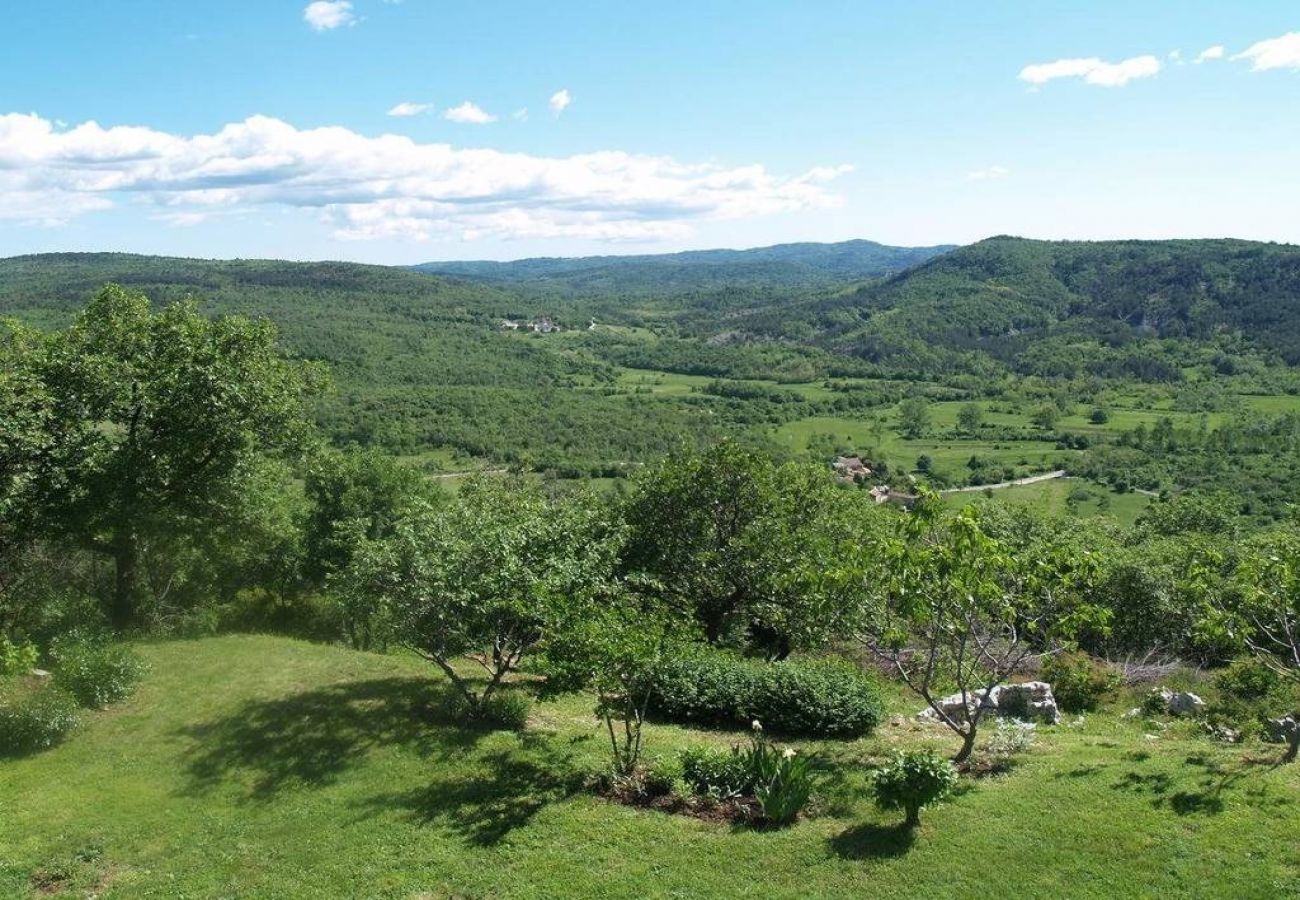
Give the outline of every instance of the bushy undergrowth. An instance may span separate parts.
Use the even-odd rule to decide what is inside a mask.
[[[36,647],[31,644],[15,644],[6,637],[0,635],[0,678],[15,676],[25,674],[35,667],[38,661],[39,653]]]
[[[868,676],[845,663],[832,660],[792,660],[775,663],[763,663],[720,652],[700,652],[678,658],[667,665],[654,685],[651,707],[656,714],[671,720],[720,725],[743,725],[757,719],[773,731],[784,734],[823,737],[853,737],[869,733],[882,718],[882,706],[876,686]]]
[[[791,749],[782,750],[763,737],[760,724],[755,721],[753,737],[748,747],[734,746],[728,750],[700,747],[687,748],[679,754],[682,778],[694,793],[724,800],[752,796],[764,823],[777,826],[787,825],[794,821],[810,800],[813,786],[813,775],[809,761]]]
[[[1107,698],[1113,697],[1123,683],[1123,676],[1112,667],[1095,659],[1083,652],[1069,652],[1050,657],[1043,662],[1041,673],[1043,679],[1051,684],[1053,694],[1060,708],[1069,712],[1084,712],[1096,710]]]
[[[25,688],[12,686],[0,694],[0,755],[18,755],[46,749],[59,743],[76,727],[78,720],[76,699],[58,687],[48,686]]]
[[[58,686],[67,691],[84,707],[98,709],[120,701],[131,695],[147,668],[145,663],[131,648],[121,645],[86,643],[57,645],[52,652],[55,662],[55,679]]]
[[[472,727],[496,730],[521,731],[525,728],[531,709],[531,700],[527,694],[518,690],[498,690],[474,707],[465,696],[453,690],[447,689],[442,702],[451,721]]]

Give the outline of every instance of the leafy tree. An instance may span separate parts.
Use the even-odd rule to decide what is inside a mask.
[[[1207,590],[1204,595],[1210,600],[1212,612],[1205,626],[1213,632],[1225,633],[1236,640],[1259,661],[1292,683],[1300,683],[1300,535],[1289,529],[1264,536],[1251,547],[1241,566],[1241,577],[1245,590],[1240,592]],[[1288,734],[1288,747],[1281,761],[1294,762],[1300,753],[1300,725],[1293,725]],[[1202,585],[1210,585],[1212,565],[1200,572]],[[1300,723],[1300,709],[1291,711],[1292,718]]]
[[[462,697],[472,714],[480,714],[502,683],[542,641],[592,614],[613,586],[613,568],[622,537],[621,526],[609,516],[607,507],[588,494],[562,499],[547,498],[535,485],[504,480],[483,479],[466,484],[454,500],[439,508],[424,506],[397,527],[393,536],[370,539],[358,533],[352,563],[332,581],[352,615],[372,633],[389,629],[396,640],[439,667]],[[484,669],[488,681],[481,688],[457,669],[454,662],[467,656]]]
[[[930,427],[931,417],[929,405],[925,399],[920,397],[909,397],[901,402],[898,407],[899,429],[904,436],[910,439],[916,439],[923,435]]]
[[[831,576],[865,585],[858,636],[867,649],[890,665],[896,674],[934,710],[940,721],[963,740],[953,760],[960,763],[971,754],[987,706],[978,700],[1006,680],[1030,653],[1051,651],[1072,640],[1083,626],[1097,623],[1103,615],[1085,600],[1094,567],[1092,559],[1069,544],[1042,543],[1025,552],[1014,552],[1009,542],[989,535],[974,507],[946,518],[932,495],[923,499],[911,515],[898,517],[892,527],[862,541],[859,557]],[[942,707],[940,688],[955,684],[969,713],[953,714]]]
[[[319,584],[328,574],[345,568],[350,560],[357,535],[373,540],[392,534],[396,524],[420,502],[435,499],[429,480],[416,469],[402,464],[390,455],[376,449],[349,448],[345,450],[326,449],[315,455],[304,476],[305,492],[311,506],[305,528],[305,575]]]
[[[957,421],[961,430],[968,433],[973,433],[978,430],[984,419],[984,413],[982,407],[974,402],[964,404],[958,409]]]
[[[624,591],[616,591],[588,615],[567,621],[548,639],[543,667],[547,675],[545,691],[552,694],[586,688],[595,694],[595,712],[605,728],[609,740],[613,770],[619,776],[632,776],[639,767],[643,746],[643,728],[656,683],[664,666],[682,653],[691,625],[679,612],[666,605],[650,602]]]
[[[740,632],[775,659],[785,657],[794,647],[818,645],[834,631],[838,618],[834,597],[819,590],[818,569],[834,551],[842,531],[840,517],[862,500],[859,492],[839,490],[824,468],[776,464],[731,442],[721,442],[698,454],[677,453],[640,480],[623,513],[631,529],[622,562],[624,572],[646,576],[649,591],[696,618],[708,642],[717,644]]]
[[[1097,407],[1092,410],[1089,415],[1089,421],[1093,424],[1100,425],[1108,423],[1110,417],[1108,411],[1102,407]]]
[[[1031,414],[1030,419],[1033,424],[1040,429],[1046,431],[1052,430],[1056,426],[1060,413],[1058,407],[1053,404],[1045,404],[1035,409]]]
[[[115,572],[109,614],[119,628],[139,621],[141,545],[149,533],[197,532],[240,502],[240,481],[259,454],[296,449],[310,435],[303,404],[321,383],[315,369],[285,357],[269,322],[237,317],[206,319],[192,302],[178,303],[154,312],[146,296],[111,285],[99,292],[67,330],[46,336],[23,333],[6,343],[4,365],[14,371],[28,409],[37,408],[46,432],[34,453],[30,451],[31,416],[0,421],[0,446],[21,448],[5,467],[27,469],[44,530],[69,536],[87,549],[110,556]]]

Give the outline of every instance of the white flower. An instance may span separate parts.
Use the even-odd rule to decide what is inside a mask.
[[[754,719],[751,723],[751,729],[755,732],[762,732],[762,727],[761,723],[758,719]]]
[[[792,758],[796,756],[796,750],[792,748],[786,748],[783,753],[783,757],[787,759]]]

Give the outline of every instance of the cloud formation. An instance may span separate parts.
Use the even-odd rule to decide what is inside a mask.
[[[559,237],[615,240],[671,238],[690,234],[693,223],[837,206],[842,202],[826,185],[851,169],[846,166],[822,167],[791,177],[775,176],[760,165],[732,167],[614,151],[555,157],[419,143],[399,135],[366,136],[342,127],[300,129],[273,117],[255,116],[208,134],[184,136],[136,126],[105,127],[90,121],[65,130],[34,114],[0,114],[0,218],[52,224],[119,205],[142,205],[177,222],[196,222],[201,215],[288,207],[316,212],[340,239],[401,238]]]
[[[999,165],[994,165],[986,168],[969,172],[966,177],[968,181],[979,181],[1000,179],[1007,177],[1010,173],[1009,169]]]
[[[1246,60],[1251,62],[1252,71],[1262,71],[1281,68],[1300,69],[1300,31],[1288,33],[1278,37],[1257,42],[1242,52],[1232,57],[1233,60]]]
[[[471,124],[487,124],[496,121],[497,117],[488,113],[470,101],[466,101],[444,112],[444,118],[453,122]]]
[[[352,3],[347,0],[315,0],[305,7],[303,13],[304,20],[313,30],[320,31],[332,30],[344,26],[353,24],[357,21],[355,15],[352,11]]]
[[[1197,63],[1222,59],[1225,55],[1225,47],[1222,45],[1213,45],[1203,50],[1196,58]]]
[[[1116,63],[1108,63],[1096,57],[1063,59],[1052,62],[1027,66],[1019,73],[1020,80],[1039,86],[1056,79],[1067,78],[1079,78],[1088,84],[1105,87],[1121,87],[1133,80],[1157,75],[1162,69],[1160,60],[1150,54],[1127,59]]]
[[[391,117],[412,117],[429,111],[433,108],[433,104],[404,101],[397,104],[392,107],[387,111],[387,115]]]
[[[572,103],[572,97],[567,89],[561,89],[550,97],[549,101],[549,106],[553,114],[557,116],[561,114]]]

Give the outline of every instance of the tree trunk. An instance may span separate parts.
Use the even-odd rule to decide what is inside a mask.
[[[1288,747],[1281,759],[1281,763],[1290,763],[1295,761],[1300,753],[1300,723],[1292,729],[1288,737]]]
[[[124,527],[115,536],[113,542],[113,555],[115,570],[115,581],[111,607],[109,611],[111,624],[120,631],[136,623],[137,610],[136,601],[138,590],[138,548],[135,534],[130,528]]]
[[[965,761],[971,754],[975,744],[977,731],[975,725],[971,724],[968,731],[963,735],[963,744],[957,753],[952,759],[953,763],[959,764]]]
[[[904,824],[907,828],[914,828],[918,827],[920,823],[919,818],[920,807],[916,805],[909,805],[906,809],[906,816]]]

